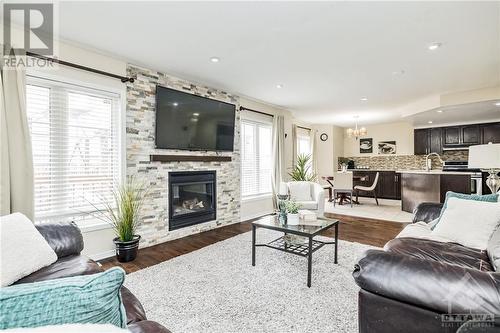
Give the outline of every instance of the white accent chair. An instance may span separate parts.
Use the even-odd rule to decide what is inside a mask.
[[[348,196],[352,207],[353,205],[353,172],[337,172],[334,174],[334,178],[333,182],[334,186],[333,192],[334,191],[333,199],[334,207],[335,207],[337,196],[340,194],[344,195],[338,200],[344,200],[342,199]],[[343,204],[340,201],[339,204]]]
[[[356,190],[356,201],[358,202],[359,191],[370,192],[372,193],[377,205],[379,205],[378,199],[376,195],[376,188],[378,184],[379,176],[379,172],[377,172],[375,177],[374,181],[370,187],[357,185],[353,188]]]
[[[319,184],[314,182],[302,181],[294,181],[286,183],[286,185],[290,199],[300,204],[301,208],[312,211],[316,213],[318,217],[322,217],[324,214],[325,199],[325,195],[323,187]]]

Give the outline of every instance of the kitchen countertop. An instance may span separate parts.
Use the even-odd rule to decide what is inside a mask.
[[[390,172],[396,172],[396,170],[394,169],[372,169],[370,168],[366,169],[362,168],[356,169],[356,168],[354,169],[347,169],[347,171],[378,171],[383,172],[381,171]]]
[[[438,174],[459,175],[470,175],[477,174],[474,172],[466,172],[448,171],[444,171],[439,169],[429,170],[431,171],[421,170],[399,170],[389,169],[348,169],[348,171],[370,171],[374,172],[381,171],[379,172],[386,171],[400,173],[422,174],[427,174],[431,175]]]
[[[420,174],[435,175],[435,174],[460,175],[470,175],[477,174],[474,172],[465,172],[449,171],[445,171],[437,169],[436,170],[432,170],[428,171],[424,170],[398,170],[395,172],[399,173],[403,173]]]

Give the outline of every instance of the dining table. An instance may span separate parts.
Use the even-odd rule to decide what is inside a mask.
[[[328,190],[329,197],[327,201],[332,202],[338,198],[333,198],[334,180],[334,176],[327,175],[325,176],[320,177],[329,184],[324,187]],[[353,200],[353,203],[358,204],[359,204],[359,201],[353,199],[348,197],[345,193],[339,193],[338,195],[339,205],[343,205],[345,203],[343,202],[350,203],[350,200]],[[353,173],[353,182],[356,181],[364,181],[366,178],[366,176],[354,175]]]

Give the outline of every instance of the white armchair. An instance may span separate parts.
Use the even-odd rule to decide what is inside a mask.
[[[286,183],[286,187],[290,196],[290,199],[301,205],[301,209],[305,209],[313,211],[317,214],[318,217],[322,217],[324,214],[325,198],[324,188],[320,184],[312,182],[304,181],[294,181]]]

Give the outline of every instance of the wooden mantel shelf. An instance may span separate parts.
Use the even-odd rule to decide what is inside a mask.
[[[156,154],[154,155],[150,155],[150,161],[153,162],[232,162],[232,156],[221,156],[213,155],[209,156],[195,155],[160,155]]]

